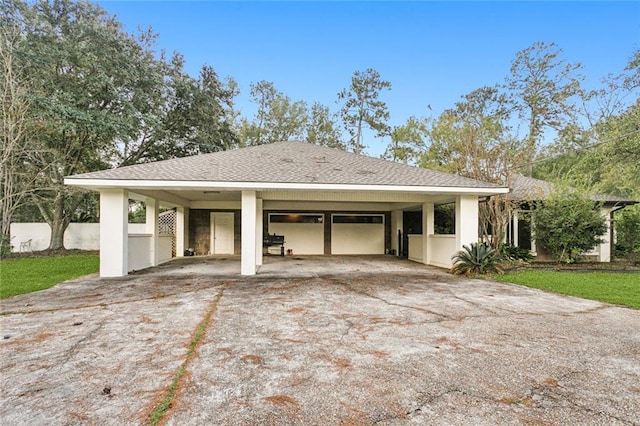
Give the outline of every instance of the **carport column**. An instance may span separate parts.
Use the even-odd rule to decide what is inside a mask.
[[[398,239],[398,231],[403,231],[403,210],[392,210],[391,213],[391,249],[396,251],[396,255],[400,256],[400,249]]]
[[[259,266],[263,264],[263,248],[262,244],[263,240],[263,199],[256,199],[256,265]]]
[[[431,251],[429,250],[430,244],[429,245],[430,236],[434,234],[434,203],[423,203],[422,228],[423,260],[423,264],[430,264],[431,260]]]
[[[159,262],[159,205],[158,200],[151,198],[146,198],[145,202],[146,206],[146,222],[145,231],[147,234],[151,234],[151,238],[149,251],[151,266],[157,266]]]
[[[257,203],[255,191],[242,191],[241,202],[241,241],[242,245],[241,252],[241,275],[255,275],[256,271],[256,221]]]
[[[463,245],[467,245],[478,242],[479,210],[478,195],[456,195],[455,214],[455,224],[456,250],[461,250]]]
[[[518,211],[514,209],[512,219],[512,241],[509,241],[514,245],[512,246],[518,247],[519,235],[519,218]]]
[[[189,224],[189,211],[190,211],[188,207],[178,207],[176,211],[176,231],[175,235],[176,241],[176,256],[180,257],[184,256],[184,251],[188,248]]]
[[[605,240],[602,244],[596,246],[596,250],[598,253],[598,262],[611,262],[611,213],[612,208],[606,208],[602,207],[600,211],[601,214],[605,220],[606,230],[605,234],[603,236]]]
[[[122,189],[102,189],[100,192],[100,277],[119,277],[128,275],[128,192]]]

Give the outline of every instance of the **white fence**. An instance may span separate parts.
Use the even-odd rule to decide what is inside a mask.
[[[21,243],[31,240],[30,247],[31,251],[38,251],[47,249],[49,245],[51,234],[51,229],[47,223],[12,223],[10,228],[12,251],[19,252]],[[69,249],[92,250],[99,250],[100,240],[99,223],[71,223],[65,232],[64,241],[65,248]],[[130,234],[139,233],[144,233],[146,224],[129,224],[128,230]]]

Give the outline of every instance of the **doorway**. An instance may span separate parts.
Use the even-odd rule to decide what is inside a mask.
[[[211,254],[234,254],[234,212],[213,212],[210,218],[211,240],[210,246],[211,248]]]

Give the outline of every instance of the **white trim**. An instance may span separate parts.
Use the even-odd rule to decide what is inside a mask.
[[[103,188],[129,188],[133,191],[140,189],[162,188],[191,189],[195,188],[206,189],[230,189],[256,191],[271,189],[306,190],[364,191],[431,193],[450,193],[467,194],[490,195],[510,192],[508,187],[486,187],[478,188],[466,187],[432,186],[383,185],[379,184],[374,185],[356,184],[323,184],[301,183],[255,182],[222,182],[204,181],[128,180],[90,179],[78,179],[70,177],[64,179],[64,184],[96,189]]]

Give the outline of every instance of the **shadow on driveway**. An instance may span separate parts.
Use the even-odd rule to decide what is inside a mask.
[[[45,291],[2,300],[0,355],[0,418],[3,424],[48,423],[144,424],[183,364],[187,368],[165,419],[168,424],[503,424],[639,424],[640,420],[640,311],[488,281],[457,278],[437,269],[387,257],[267,258],[256,277],[238,277],[239,261],[234,257],[182,259],[119,279],[87,277],[63,283]],[[204,338],[189,359],[187,350],[197,328],[211,311]]]

